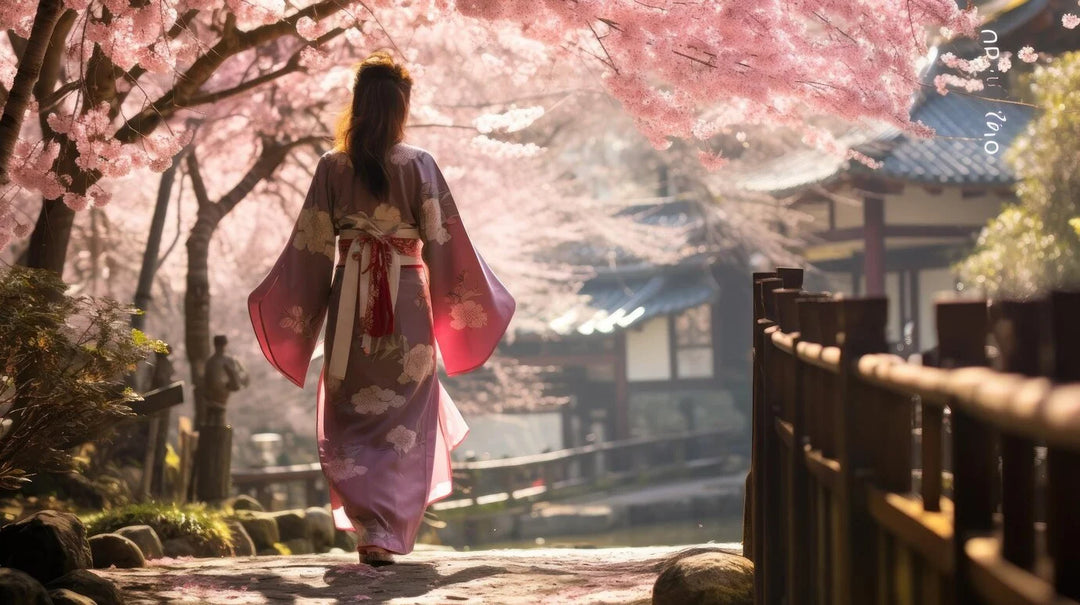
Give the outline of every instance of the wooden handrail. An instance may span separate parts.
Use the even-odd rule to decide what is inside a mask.
[[[957,604],[1080,605],[1080,436],[1080,293],[1054,293],[1048,301],[986,303],[978,300],[949,300],[936,305],[939,347],[923,356],[933,367],[909,363],[886,350],[887,301],[884,297],[832,298],[803,292],[769,274],[755,274],[753,453],[744,549],[755,562],[755,602],[759,605],[859,605],[872,602]],[[997,344],[996,369],[986,367],[988,333]]]
[[[673,463],[676,467],[690,469],[703,463],[715,464],[720,460],[701,455],[684,460],[678,452],[686,452],[689,443],[726,443],[725,451],[746,445],[746,434],[725,429],[704,429],[695,431],[642,437],[570,448],[539,454],[492,460],[453,462],[453,472],[466,474],[472,477],[495,477],[488,489],[473,489],[468,501],[478,505],[488,501],[509,500],[519,497],[531,497],[551,493],[550,487],[538,488],[530,487],[527,483],[515,486],[510,478],[537,468],[545,469],[551,467],[566,469],[571,465],[584,461],[588,467],[590,458],[595,465],[601,465],[597,455],[606,455],[611,459],[602,463],[603,467],[579,469],[583,477],[559,479],[556,483],[559,488],[574,487],[620,473],[609,473],[610,468],[628,466],[641,469],[655,466],[648,457],[616,458],[617,453],[659,447],[673,451]],[[312,463],[237,470],[232,472],[232,484],[242,490],[263,489],[275,484],[321,480],[323,476],[320,463]],[[438,508],[456,508],[462,505],[452,502],[441,502]]]

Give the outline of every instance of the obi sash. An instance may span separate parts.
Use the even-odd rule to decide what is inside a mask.
[[[354,215],[349,217],[355,225],[340,231],[339,250],[344,266],[333,346],[328,372],[331,378],[343,379],[347,367],[355,320],[359,318],[362,329],[362,345],[365,352],[369,352],[372,338],[391,334],[394,329],[394,312],[399,286],[401,267],[412,265],[424,266],[420,254],[421,243],[418,228],[406,225],[401,225],[385,231],[367,217]]]

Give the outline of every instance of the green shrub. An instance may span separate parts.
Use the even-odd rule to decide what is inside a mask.
[[[166,345],[130,328],[129,321],[135,310],[108,299],[65,295],[66,285],[53,272],[12,267],[0,272],[0,490],[16,489],[27,482],[37,472],[61,472],[73,469],[71,447],[107,435],[120,419],[133,415],[128,404],[138,397],[121,382],[150,351],[165,351]]]
[[[232,554],[231,535],[228,527],[221,512],[207,507],[203,504],[189,504],[181,505],[151,501],[126,506],[90,515],[82,519],[89,535],[113,532],[123,527],[131,525],[148,525],[153,528],[163,542],[170,539],[191,536],[208,554],[212,553],[218,556],[228,556]]]

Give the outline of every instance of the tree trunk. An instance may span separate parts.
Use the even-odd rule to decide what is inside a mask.
[[[195,412],[194,425],[199,428],[205,417],[205,403],[202,392],[204,381],[204,366],[210,355],[210,290],[208,260],[210,243],[217,226],[224,215],[219,204],[200,205],[197,220],[187,241],[188,262],[186,283],[187,289],[184,301],[185,333],[185,344],[193,381]]]
[[[146,245],[144,251],[143,258],[134,299],[134,306],[144,312],[131,317],[132,328],[145,330],[146,314],[152,300],[152,284],[158,266],[161,241],[171,193],[182,153],[174,157],[171,165],[161,176],[156,204]]]
[[[20,132],[23,119],[30,101],[32,92],[40,74],[55,26],[64,10],[62,0],[40,0],[37,9],[29,40],[23,53],[18,62],[18,69],[4,106],[4,111],[0,119],[0,184],[6,184],[9,180],[7,168]]]
[[[205,417],[205,404],[202,393],[205,361],[210,357],[210,289],[208,260],[210,242],[220,221],[262,181],[270,177],[292,149],[302,145],[315,145],[322,141],[321,137],[311,136],[285,143],[264,141],[259,157],[243,178],[216,203],[210,201],[204,185],[194,150],[187,157],[188,171],[199,207],[196,221],[186,243],[188,253],[187,290],[184,303],[186,349],[191,370],[195,404],[195,428],[200,427]]]

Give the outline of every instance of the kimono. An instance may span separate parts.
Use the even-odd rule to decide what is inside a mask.
[[[301,388],[325,318],[324,364],[317,389],[317,434],[321,466],[327,480],[335,527],[359,532],[358,546],[377,546],[402,555],[411,551],[427,505],[451,493],[450,451],[463,441],[469,429],[436,375],[436,345],[449,376],[481,367],[501,339],[514,311],[515,302],[472,245],[440,169],[431,155],[411,145],[397,144],[389,155],[390,192],[386,200],[375,200],[355,174],[348,154],[336,150],[321,156],[292,235],[271,271],[249,297],[249,311],[256,336],[269,363]]]

